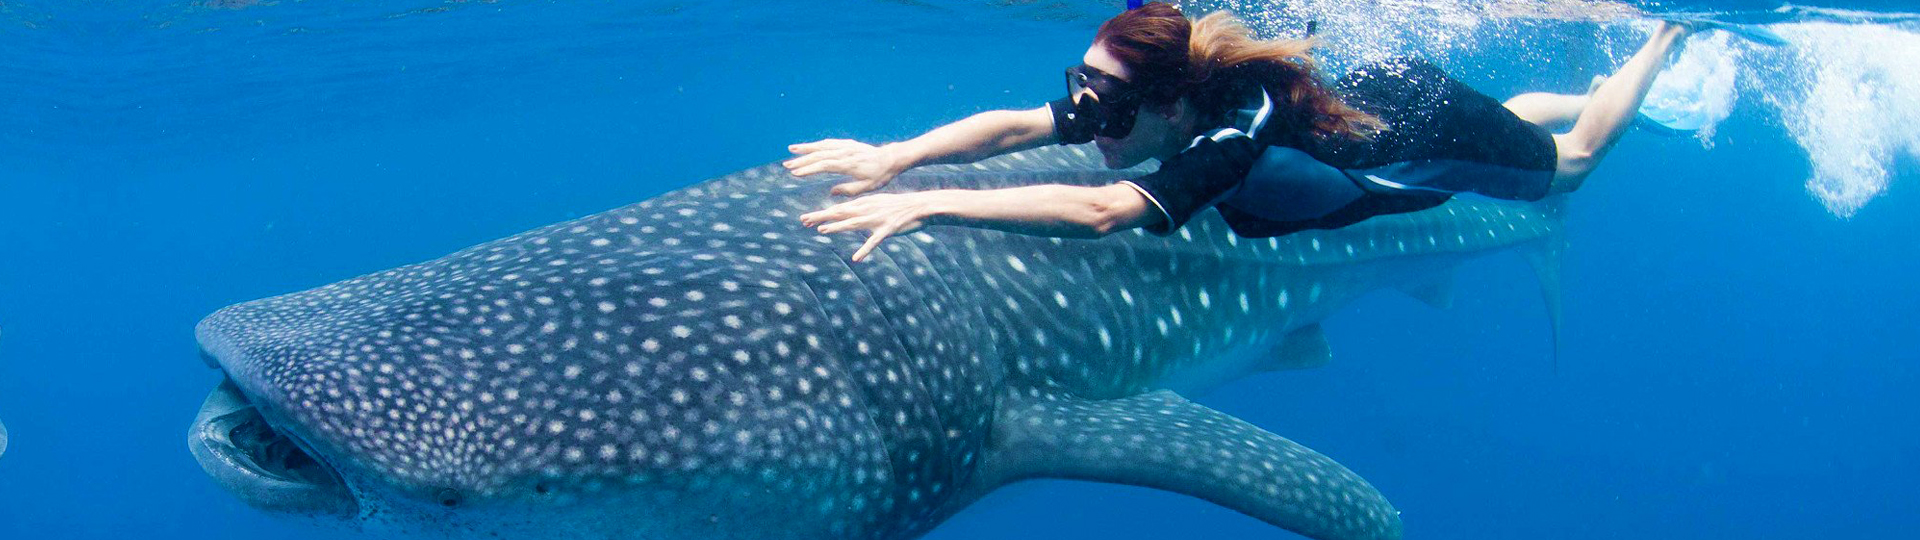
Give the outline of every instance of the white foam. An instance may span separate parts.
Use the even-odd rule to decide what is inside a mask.
[[[1920,68],[1913,59],[1920,58],[1920,34],[1888,26],[1821,23],[1782,24],[1772,28],[1795,46],[1754,63],[1776,72],[1759,74],[1752,81],[1768,104],[1775,109],[1792,138],[1806,151],[1812,164],[1812,177],[1806,180],[1807,190],[1837,216],[1850,217],[1886,190],[1898,159],[1920,160],[1920,107]]]
[[[1317,35],[1324,40],[1323,59],[1334,65],[1353,65],[1421,52],[1433,53],[1471,45],[1477,30],[1489,20],[1479,15],[1477,3],[1460,0],[1379,0],[1359,10],[1348,0],[1303,0],[1290,2],[1252,2],[1256,6],[1238,7],[1234,9],[1256,33],[1266,36],[1300,36],[1306,33],[1305,21],[1314,21],[1318,26]]]

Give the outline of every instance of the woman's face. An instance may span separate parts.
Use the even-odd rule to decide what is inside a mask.
[[[1180,136],[1176,121],[1180,119],[1182,109],[1180,104],[1169,106],[1146,104],[1138,108],[1136,119],[1132,129],[1127,136],[1118,139],[1102,136],[1095,136],[1096,147],[1102,152],[1106,167],[1121,169],[1137,165],[1150,158],[1168,158],[1186,146],[1178,142],[1192,138]],[[1106,49],[1103,43],[1094,43],[1083,56],[1083,63],[1129,83],[1135,82],[1126,66]]]

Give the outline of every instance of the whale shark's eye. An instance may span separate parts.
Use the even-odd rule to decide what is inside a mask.
[[[441,505],[448,507],[454,507],[460,504],[462,500],[460,493],[454,489],[448,488],[443,488],[436,493],[436,498]]]
[[[543,481],[535,484],[534,489],[536,493],[543,494],[551,493],[551,487],[548,482]]]

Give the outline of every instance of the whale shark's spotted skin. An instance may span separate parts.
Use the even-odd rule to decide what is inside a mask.
[[[1250,425],[1156,390],[1208,364],[1268,356],[1352,297],[1415,276],[1415,265],[1538,240],[1553,233],[1559,218],[1541,205],[1457,201],[1424,213],[1378,218],[1341,231],[1312,231],[1275,239],[1239,239],[1212,213],[1165,238],[1129,231],[1094,242],[1050,239],[940,226],[893,239],[867,264],[846,263],[860,235],[821,236],[798,226],[798,215],[827,205],[826,182],[800,181],[769,165],[627,207],[491,242],[432,261],[221,310],[198,327],[201,344],[270,420],[340,472],[360,503],[356,524],[409,536],[544,538],[793,538],[894,539],[917,536],[992,488],[1022,478],[1049,476],[1133,483],[1193,494],[1319,539],[1398,537],[1398,514],[1362,479],[1325,457]],[[969,166],[926,167],[895,181],[899,189],[1109,182],[1139,171],[1101,171],[1087,147],[1039,149]]]

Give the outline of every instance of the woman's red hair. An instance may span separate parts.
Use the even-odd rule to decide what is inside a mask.
[[[1175,7],[1158,1],[1124,12],[1102,24],[1094,40],[1128,67],[1130,81],[1141,86],[1149,103],[1168,104],[1185,97],[1203,114],[1215,121],[1238,103],[1228,103],[1233,86],[1249,77],[1266,87],[1277,104],[1274,113],[1294,126],[1307,126],[1318,134],[1364,138],[1386,127],[1376,118],[1347,105],[1318,74],[1315,59],[1309,54],[1315,40],[1256,40],[1239,20],[1225,12],[1217,12],[1192,22]]]

